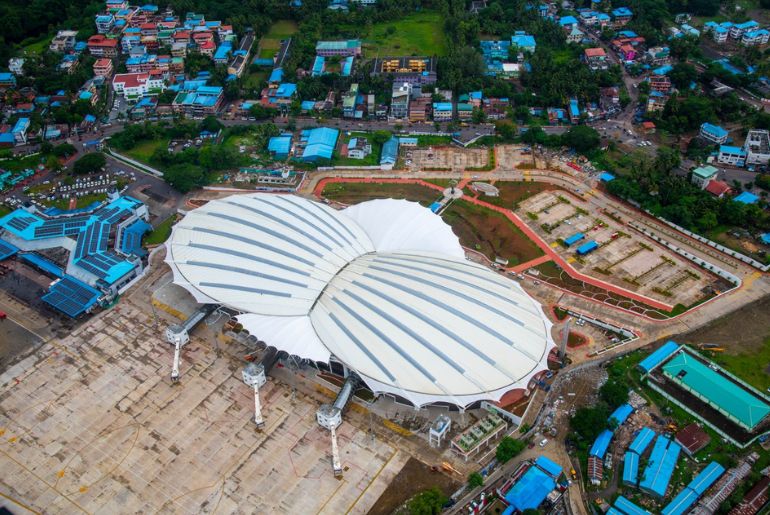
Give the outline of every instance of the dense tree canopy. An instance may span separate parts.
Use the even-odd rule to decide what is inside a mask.
[[[410,515],[436,515],[440,513],[444,505],[448,501],[448,497],[440,490],[436,486],[429,489],[414,496],[406,505]]]
[[[499,462],[504,463],[508,461],[522,452],[527,445],[524,441],[512,438],[509,436],[504,436],[499,443],[496,452],[496,457]]]
[[[104,154],[100,152],[95,152],[86,154],[79,158],[73,165],[73,172],[76,174],[84,174],[95,173],[101,170],[106,164],[106,158]]]

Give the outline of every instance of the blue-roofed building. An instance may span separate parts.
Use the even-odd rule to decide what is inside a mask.
[[[632,11],[626,7],[619,7],[612,10],[611,14],[614,26],[617,28],[624,26],[632,19],[633,15]]]
[[[570,246],[579,241],[583,240],[585,237],[583,233],[579,232],[577,233],[572,235],[565,239],[564,242],[566,246]]]
[[[637,486],[639,469],[639,455],[633,452],[627,451],[624,456],[624,462],[622,476],[622,480],[624,485],[635,487]]]
[[[520,477],[507,492],[504,492],[504,497],[510,508],[512,508],[511,512],[517,511],[522,512],[528,509],[534,509],[538,508],[552,491],[556,488],[556,482],[554,478],[538,466],[532,465]]]
[[[433,121],[451,121],[453,116],[453,106],[451,102],[434,102],[432,106],[433,116]]]
[[[759,23],[754,20],[749,20],[745,22],[732,25],[730,28],[729,36],[734,39],[740,40],[745,33],[759,28]]]
[[[585,255],[596,250],[599,246],[597,242],[593,240],[591,240],[578,247],[576,251],[577,255]]]
[[[503,64],[509,62],[509,51],[511,47],[511,42],[506,40],[486,40],[480,42],[480,46],[482,54],[487,70],[485,75],[496,76],[503,72]]]
[[[557,480],[562,473],[562,467],[550,459],[545,456],[539,456],[535,461],[535,465],[539,467],[549,475]]]
[[[652,450],[646,467],[639,483],[639,488],[650,494],[660,497],[664,497],[669,483],[678,459],[681,448],[677,443],[670,440],[663,435],[659,435],[656,440]]]
[[[14,255],[18,252],[19,248],[12,244],[0,238],[0,262]],[[0,179],[0,184],[2,181]]]
[[[727,141],[729,134],[727,130],[717,125],[705,122],[700,126],[699,136],[708,141],[718,144],[723,144]]]
[[[649,445],[654,439],[656,435],[655,431],[648,427],[642,428],[629,446],[627,450],[641,456]]]
[[[536,50],[536,42],[534,36],[526,34],[526,31],[515,31],[514,35],[511,38],[511,45],[521,51],[532,53]]]
[[[571,98],[569,102],[569,110],[570,122],[574,124],[578,123],[580,119],[580,110],[577,98]]]
[[[680,345],[673,341],[668,341],[652,353],[646,358],[640,362],[637,366],[641,369],[643,373],[647,374],[676,352],[679,349]]]
[[[602,172],[599,176],[600,181],[603,182],[609,182],[615,179],[614,175],[608,172]]]
[[[670,65],[663,65],[653,70],[652,73],[654,75],[666,75],[672,71],[673,67]]]
[[[618,426],[622,425],[634,411],[634,408],[629,404],[625,403],[617,408],[610,416],[608,420],[610,422],[614,420],[617,425]]]
[[[300,138],[304,148],[301,159],[306,162],[328,161],[332,158],[339,134],[339,130],[325,127],[302,130]]]
[[[283,69],[281,68],[274,68],[271,73],[267,81],[271,84],[278,84],[282,82],[283,78]]]
[[[315,109],[316,102],[311,100],[305,100],[301,102],[301,109],[303,112],[307,112],[311,111]]]
[[[745,46],[752,46],[763,45],[767,44],[770,39],[770,32],[766,29],[755,29],[747,31],[742,35],[741,39],[741,43]]]
[[[394,136],[384,143],[382,147],[380,161],[380,166],[385,169],[392,169],[396,162],[398,157],[399,145],[400,145],[399,138]]]
[[[627,515],[650,515],[650,513],[638,506],[634,503],[625,497],[621,495],[615,501],[613,507],[621,513]]]
[[[765,244],[770,245],[770,233],[765,233],[760,236],[760,240]]]
[[[150,226],[144,222],[148,215],[147,208],[135,198],[115,196],[109,203],[92,205],[85,209],[68,211],[52,210],[45,211],[18,209],[0,219],[0,228],[4,229],[4,240],[18,249],[26,261],[51,276],[61,278],[60,284],[52,286],[43,300],[69,316],[74,317],[86,311],[101,297],[105,295],[111,298],[143,269],[141,258],[144,252],[141,248],[141,236]],[[34,252],[43,249],[70,247],[70,258],[65,272],[58,266]],[[71,249],[73,238],[76,242]]]
[[[724,467],[718,463],[712,461],[666,506],[661,510],[663,515],[685,515],[695,503],[711,485],[713,485],[725,471]]]
[[[292,137],[291,134],[281,134],[283,135],[271,137],[268,144],[268,150],[274,158],[281,160],[287,159],[291,148]]]
[[[717,161],[722,164],[725,164],[733,166],[741,167],[745,166],[747,153],[743,148],[729,145],[720,145]]]
[[[20,117],[16,122],[10,132],[13,136],[16,144],[25,144],[27,141],[27,132],[29,128],[31,123],[30,119],[25,117]]]
[[[214,62],[218,64],[227,64],[233,49],[231,41],[223,41],[216,50],[213,57]]]
[[[574,27],[578,25],[578,20],[574,16],[568,15],[569,16],[564,16],[559,19],[558,23],[562,28],[570,30]]]
[[[272,107],[291,104],[297,90],[297,86],[293,83],[281,83],[277,85],[271,84],[271,86],[263,90],[263,95],[262,104]]]
[[[613,436],[613,432],[605,428],[599,435],[594,442],[589,452],[589,456],[595,456],[598,458],[603,459],[606,453]]]
[[[734,201],[745,204],[753,204],[759,202],[759,197],[749,192],[745,191],[733,198]]]
[[[192,117],[206,116],[215,114],[219,109],[224,99],[223,87],[218,86],[198,86],[193,90],[184,90],[179,92],[174,99],[172,103],[172,110],[177,113]]]
[[[9,72],[0,72],[0,88],[4,89],[11,88],[16,86],[16,76]]]

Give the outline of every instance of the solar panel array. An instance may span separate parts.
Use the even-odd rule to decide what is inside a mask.
[[[108,251],[91,254],[83,258],[78,262],[78,266],[97,276],[101,279],[105,279],[109,273],[109,270],[114,266],[124,261],[113,253]]]
[[[91,218],[88,216],[75,217],[63,219],[55,219],[47,220],[41,225],[35,228],[34,233],[34,238],[41,238],[61,236],[72,236],[77,235],[88,222]]]
[[[145,256],[147,253],[141,246],[142,237],[145,232],[151,229],[151,226],[142,220],[137,220],[124,229],[122,233],[121,247],[121,251],[127,254],[131,254],[139,256]]]
[[[17,216],[8,221],[8,225],[20,231],[24,230],[31,224],[38,220],[35,217]]]
[[[101,293],[76,279],[65,275],[63,278],[52,286],[47,294],[41,299],[56,309],[73,318],[83,313],[95,303]]]
[[[7,242],[1,239],[0,240],[0,261],[12,256],[17,252],[18,252],[18,248]]]

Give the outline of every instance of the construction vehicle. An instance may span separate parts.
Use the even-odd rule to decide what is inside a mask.
[[[577,480],[577,476],[576,472],[574,468],[571,468],[570,471],[571,476],[573,480]]]

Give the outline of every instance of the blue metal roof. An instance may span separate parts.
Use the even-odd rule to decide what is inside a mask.
[[[614,507],[619,510],[623,513],[627,515],[649,515],[649,512],[641,508],[623,496],[621,495],[615,500]]]
[[[585,254],[589,253],[598,248],[598,244],[596,241],[592,240],[588,242],[587,242],[579,247],[578,246],[577,253],[582,255]]]
[[[268,144],[268,151],[276,154],[280,156],[287,156],[290,150],[291,146],[292,137],[289,135],[282,135],[280,136],[271,137]]]
[[[565,16],[560,18],[559,23],[562,26],[577,24],[579,22],[578,21],[575,17],[571,16]]]
[[[315,161],[318,159],[331,159],[339,134],[339,130],[325,127],[301,131],[301,138],[306,145],[301,158],[306,161]]]
[[[678,459],[681,448],[678,444],[659,434],[657,438],[641,480],[639,485],[641,489],[647,491],[660,497],[664,496]]]
[[[15,246],[8,242],[4,240],[0,239],[0,261],[1,261],[17,253],[19,249]]]
[[[614,175],[608,172],[602,172],[599,176],[600,181],[605,182],[609,182],[615,179]]]
[[[649,373],[654,368],[670,356],[679,348],[679,344],[673,341],[669,341],[659,348],[638,364],[638,367],[642,369],[645,373]]]
[[[393,137],[384,143],[382,149],[381,153],[380,164],[395,164],[398,155],[399,143],[399,138]]]
[[[626,452],[624,456],[624,464],[622,478],[623,483],[632,486],[636,486],[638,476],[639,462],[639,455],[633,452]]]
[[[725,153],[741,155],[746,155],[746,151],[741,148],[741,147],[726,145],[721,145],[720,148],[720,153]]]
[[[701,131],[703,131],[718,138],[726,137],[729,133],[727,130],[717,125],[706,122],[701,125]]]
[[[662,515],[683,515],[688,512],[690,508],[707,489],[724,473],[725,469],[719,463],[711,462],[708,466],[701,471],[668,505],[663,508]]]
[[[594,442],[589,452],[589,455],[599,457],[597,458],[603,459],[605,455],[614,434],[609,430],[605,428],[599,435]]]
[[[641,455],[646,449],[655,437],[656,435],[655,431],[648,427],[644,427],[637,435],[627,449],[631,452]]]
[[[620,406],[610,415],[609,420],[613,419],[617,421],[618,426],[622,425],[632,413],[633,413],[634,409],[631,405],[626,403]]]
[[[569,246],[581,240],[585,237],[583,233],[577,232],[579,233],[574,234],[571,236],[565,239],[564,242],[567,246]]]
[[[269,77],[269,82],[274,83],[278,83],[282,81],[283,76],[283,72],[282,68],[277,68],[273,69]]]

